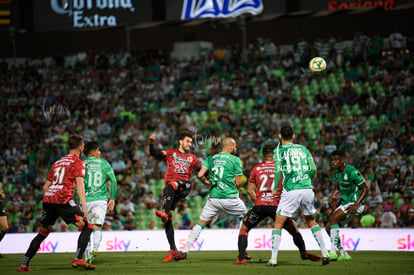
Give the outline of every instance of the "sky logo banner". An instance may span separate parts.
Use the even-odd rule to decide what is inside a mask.
[[[346,238],[344,234],[342,234],[342,243],[345,249],[350,250],[357,250],[357,248],[359,244],[361,239],[359,238],[355,239],[351,238]]]
[[[191,250],[201,251],[200,250],[202,249],[205,239],[200,239],[202,240],[196,240],[192,245]],[[179,242],[179,249],[182,250],[185,248],[186,243],[186,239],[180,239]]]
[[[105,250],[108,251],[124,251],[124,252],[128,251],[129,245],[130,247],[131,240],[126,241],[124,240],[118,240],[118,239],[116,236],[113,240],[109,240],[105,242],[106,245]]]
[[[263,10],[263,5],[262,0],[184,0],[181,18],[183,20],[195,19],[200,18],[221,18],[236,17],[243,14],[248,13],[255,15],[260,14]]]
[[[39,252],[51,253],[55,253],[59,243],[58,241],[54,243],[50,241],[46,241],[46,240],[42,242],[40,247],[38,251]]]
[[[409,233],[406,238],[400,238],[397,240],[398,244],[398,250],[414,250],[414,237],[413,239]]]

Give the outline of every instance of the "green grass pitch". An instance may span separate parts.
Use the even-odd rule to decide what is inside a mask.
[[[246,266],[236,266],[232,265],[237,256],[237,251],[218,251],[198,252],[190,251],[187,260],[176,262],[162,263],[167,252],[151,252],[99,253],[96,259],[96,271],[87,271],[81,268],[73,269],[70,264],[74,253],[45,254],[39,253],[32,259],[30,266],[36,273],[44,275],[51,274],[55,275],[68,274],[160,274],[245,274],[253,275],[258,274],[271,274],[306,275],[310,274],[321,275],[393,275],[414,274],[414,252],[372,252],[368,251],[350,252],[353,260],[349,262],[332,262],[326,266],[322,266],[320,262],[303,261],[299,257],[299,253],[292,251],[279,251],[278,266],[273,268],[265,266],[271,251],[250,251],[253,259],[249,261]],[[17,267],[23,256],[22,254],[7,254],[0,258],[0,275],[16,274]]]

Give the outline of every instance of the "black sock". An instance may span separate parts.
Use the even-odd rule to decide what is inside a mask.
[[[92,233],[93,229],[91,228],[87,228],[86,225],[85,226],[81,232],[81,233],[78,239],[78,245],[76,253],[76,258],[81,259],[83,258],[83,255],[89,241],[91,233]]]
[[[298,232],[297,232],[293,234],[293,240],[295,244],[299,249],[300,252],[303,253],[301,252],[306,252],[305,244],[301,234]]]
[[[40,246],[44,239],[46,239],[47,235],[41,234],[39,232],[31,242],[29,247],[26,253],[24,258],[21,263],[22,266],[27,266],[29,265],[29,261],[34,257],[40,247]]]
[[[173,206],[175,190],[171,184],[168,184],[164,189],[164,205],[165,213],[168,215]]]
[[[168,220],[165,224],[165,232],[170,246],[170,250],[177,250],[175,243],[174,230],[173,225],[171,220]]]
[[[238,241],[239,254],[238,258],[240,261],[244,259],[245,257],[246,251],[248,244],[248,239],[246,234],[239,234]]]
[[[1,241],[4,237],[7,232],[8,231],[0,231],[0,243]]]

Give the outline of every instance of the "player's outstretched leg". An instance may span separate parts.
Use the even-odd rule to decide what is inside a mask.
[[[177,261],[181,260],[185,260],[187,258],[187,254],[190,249],[195,241],[197,240],[200,234],[201,230],[205,227],[202,223],[198,222],[191,230],[187,239],[185,249],[181,252],[180,252],[173,258]]]

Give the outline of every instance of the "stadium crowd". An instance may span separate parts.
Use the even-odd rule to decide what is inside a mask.
[[[149,157],[146,144],[150,134],[156,133],[159,148],[175,147],[175,136],[182,128],[194,131],[193,152],[202,160],[220,146],[220,141],[226,136],[231,136],[239,143],[239,156],[242,161],[245,185],[254,165],[261,161],[261,148],[265,142],[278,142],[278,130],[283,122],[290,122],[296,130],[296,142],[310,147],[318,167],[318,173],[314,185],[318,222],[324,227],[332,210],[327,203],[327,198],[334,188],[329,154],[338,148],[346,151],[347,161],[362,172],[370,188],[364,215],[349,222],[346,227],[414,227],[414,180],[413,176],[414,146],[413,112],[414,100],[414,41],[409,37],[405,46],[390,39],[390,47],[384,47],[384,38],[377,34],[356,33],[352,43],[335,36],[317,38],[312,42],[301,39],[287,51],[268,38],[251,41],[245,51],[237,44],[220,46],[199,59],[177,60],[164,51],[115,50],[96,53],[92,51],[76,53],[65,56],[59,53],[52,58],[27,59],[26,63],[15,67],[4,61],[0,62],[1,132],[0,180],[7,195],[5,202],[11,232],[32,232],[38,230],[41,207],[42,188],[49,166],[66,152],[66,142],[70,134],[81,133],[86,141],[97,140],[101,145],[102,157],[110,161],[119,182],[116,212],[108,217],[104,230],[139,229],[138,209],[159,209],[165,164]],[[310,72],[306,65],[312,56],[323,56],[327,62],[327,71],[319,75]],[[194,177],[191,197],[205,197],[208,190]],[[246,185],[240,189],[241,198],[250,206]],[[56,231],[68,230],[62,221],[54,226]],[[184,202],[180,208],[185,210],[194,206]],[[231,226],[231,220],[222,226]],[[188,214],[182,214],[188,222]]]

